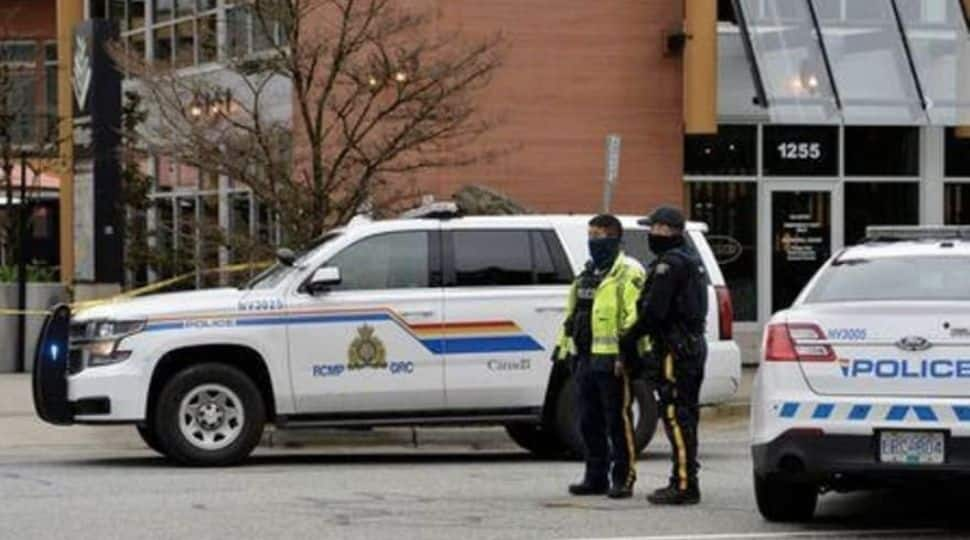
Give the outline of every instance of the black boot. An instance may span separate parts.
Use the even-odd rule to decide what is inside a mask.
[[[633,493],[633,486],[631,482],[627,484],[616,484],[609,489],[607,496],[612,499],[624,499],[632,497]]]
[[[647,500],[652,504],[659,505],[691,505],[698,504],[701,499],[699,488],[696,482],[688,485],[687,490],[680,490],[676,486],[672,485],[659,489],[647,496]]]
[[[608,485],[604,483],[596,483],[585,480],[583,482],[569,485],[569,493],[576,496],[597,495],[602,495],[607,493],[609,489]]]

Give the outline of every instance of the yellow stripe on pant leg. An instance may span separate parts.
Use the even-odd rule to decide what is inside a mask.
[[[630,383],[625,371],[622,376],[623,392],[623,408],[622,413],[624,424],[624,433],[628,447],[629,465],[627,481],[628,485],[634,483],[636,476],[634,465],[636,460],[635,451],[635,439],[630,407],[631,403]]]
[[[680,490],[687,490],[686,451],[685,443],[682,432],[676,418],[676,411],[674,405],[670,404],[667,409],[668,419],[671,425],[674,436],[674,443],[677,459],[677,470]],[[671,354],[665,355],[665,376],[668,381],[672,383],[676,381],[674,374],[673,358]]]
[[[686,460],[687,460],[685,444],[681,430],[676,418],[676,410],[674,405],[668,405],[667,411],[668,413],[668,419],[671,424],[674,435],[674,442],[677,459],[677,466],[679,489],[682,491],[687,489],[687,469]]]

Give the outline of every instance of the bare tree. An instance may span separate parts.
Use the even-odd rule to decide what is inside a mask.
[[[227,69],[204,77],[188,77],[170,68],[118,54],[124,69],[140,80],[140,87],[154,113],[144,132],[144,143],[152,150],[208,172],[225,175],[245,185],[277,216],[286,241],[300,246],[365,209],[382,216],[416,197],[414,179],[424,170],[461,167],[493,156],[498,151],[479,144],[480,137],[497,123],[477,109],[477,99],[500,64],[500,35],[468,40],[457,32],[444,32],[434,27],[435,12],[410,10],[395,0],[254,0],[228,17],[227,42],[221,54]],[[251,20],[252,42],[265,45],[262,51],[240,46],[235,23],[241,15]],[[276,109],[281,102],[292,104],[292,115],[280,115]]]

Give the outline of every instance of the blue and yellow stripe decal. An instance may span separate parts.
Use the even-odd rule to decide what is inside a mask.
[[[526,333],[513,321],[467,321],[451,323],[410,324],[392,310],[385,308],[371,310],[290,310],[273,312],[219,314],[215,313],[169,318],[152,319],[147,324],[146,331],[155,332],[195,328],[250,327],[288,325],[361,324],[383,322],[394,323],[435,355],[543,351],[544,347],[531,336]]]

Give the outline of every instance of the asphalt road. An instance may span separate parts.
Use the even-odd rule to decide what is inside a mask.
[[[967,495],[896,491],[824,496],[816,522],[809,525],[775,525],[764,522],[756,512],[751,485],[745,420],[724,418],[702,426],[703,504],[690,508],[651,508],[643,498],[647,491],[666,481],[668,451],[662,441],[653,444],[640,462],[636,499],[619,502],[598,498],[574,498],[566,495],[566,485],[580,476],[580,463],[533,460],[510,444],[496,430],[470,430],[467,445],[460,433],[423,433],[416,448],[393,438],[374,439],[374,434],[344,434],[334,446],[290,449],[262,448],[247,465],[226,469],[181,469],[121,438],[127,428],[110,428],[104,444],[71,445],[56,436],[24,446],[0,444],[0,538],[60,539],[163,538],[214,538],[420,538],[460,540],[503,538],[694,538],[718,540],[741,538],[970,538],[970,528],[960,531]],[[381,439],[383,444],[362,447],[360,443]]]

